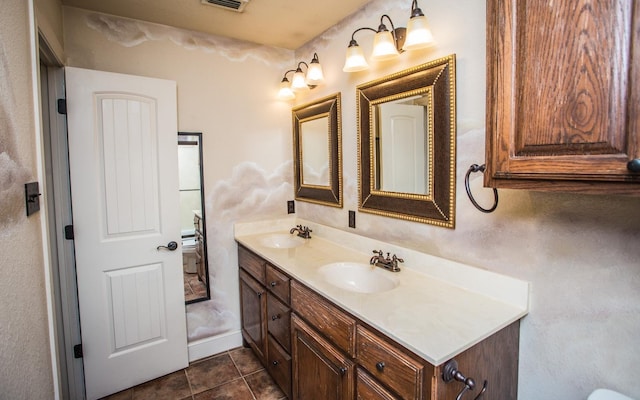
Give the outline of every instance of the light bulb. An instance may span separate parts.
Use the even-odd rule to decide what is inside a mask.
[[[424,48],[432,46],[435,43],[431,32],[429,28],[427,18],[420,11],[417,16],[412,16],[408,22],[405,42],[403,46],[403,50],[412,50]]]
[[[295,98],[295,94],[294,93],[291,89],[290,84],[287,78],[285,77],[281,82],[279,91],[277,97],[282,100],[291,100]]]
[[[396,47],[395,41],[390,31],[384,30],[379,30],[376,34],[374,38],[373,52],[371,58],[378,61],[391,59],[399,55],[399,53]]]
[[[304,90],[308,89],[308,88],[304,74],[300,68],[298,68],[293,75],[291,87],[294,91]]]
[[[313,60],[311,62],[307,71],[306,78],[306,84],[310,86],[316,86],[320,84],[324,81],[323,71],[317,57],[314,56]]]
[[[347,47],[345,62],[343,69],[344,72],[355,72],[365,70],[369,68],[369,66],[365,58],[362,50],[355,40],[352,40],[348,48]]]

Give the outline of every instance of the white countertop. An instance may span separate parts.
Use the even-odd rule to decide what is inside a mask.
[[[235,237],[237,241],[295,278],[436,366],[443,363],[527,314],[529,297],[529,283],[478,268],[447,260],[300,219],[285,219],[235,224]],[[390,291],[369,294],[357,293],[338,288],[326,282],[318,272],[319,267],[329,263],[346,261],[368,263],[374,249],[381,249],[404,259],[401,272],[382,271],[399,280],[399,285]],[[261,244],[261,238],[270,233],[286,233],[298,223],[313,229],[312,237],[299,247],[288,249],[271,248]]]

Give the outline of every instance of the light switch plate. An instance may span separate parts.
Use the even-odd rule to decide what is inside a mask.
[[[287,202],[287,213],[290,214],[295,213],[295,205],[294,200],[290,200],[288,201]]]
[[[349,216],[348,220],[348,224],[350,228],[356,228],[356,216],[355,211],[351,210],[349,210],[348,214]]]

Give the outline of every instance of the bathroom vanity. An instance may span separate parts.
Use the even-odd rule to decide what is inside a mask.
[[[294,399],[430,399],[454,400],[465,387],[465,381],[474,388],[466,390],[461,399],[474,399],[481,393],[486,381],[485,399],[513,399],[517,398],[519,321],[528,311],[528,284],[511,278],[305,221],[313,230],[312,238],[304,240],[289,234],[289,228],[300,223],[299,219],[282,220],[235,225],[238,248],[243,337],[286,395]],[[402,257],[401,272],[395,273],[368,265],[371,250],[379,248]],[[442,375],[452,379],[446,383]]]

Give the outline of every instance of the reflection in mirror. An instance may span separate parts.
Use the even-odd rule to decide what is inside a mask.
[[[178,132],[178,154],[180,205],[181,221],[185,302],[188,304],[210,299],[210,293],[206,241],[202,155],[202,133],[190,133]]]
[[[302,167],[302,181],[304,185],[330,186],[329,173],[329,116],[321,116],[319,117],[300,122],[301,159]]]
[[[428,94],[400,99],[378,104],[372,107],[374,126],[375,142],[374,146],[375,186],[376,190],[394,192],[402,192],[420,194],[429,194],[429,169],[430,152],[427,128],[425,124],[429,117]]]
[[[455,228],[455,167],[456,163],[455,54],[357,86],[359,190],[359,211],[451,228]]]
[[[293,125],[294,169],[294,192],[296,200],[337,207],[342,207],[342,147],[340,92],[304,105],[297,106],[292,109]]]

